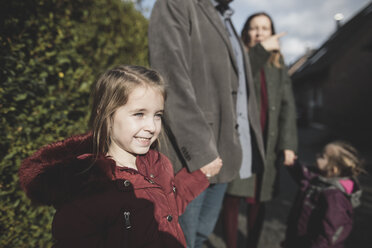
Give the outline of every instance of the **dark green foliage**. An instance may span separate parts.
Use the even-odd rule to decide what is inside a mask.
[[[131,1],[109,0],[0,0],[0,155],[0,247],[48,247],[52,246],[51,233],[51,219],[54,210],[50,207],[34,207],[19,188],[17,172],[21,161],[43,145],[66,137],[70,135],[87,131],[90,87],[100,72],[118,64],[132,64],[147,65],[147,28],[148,22],[134,7]]]

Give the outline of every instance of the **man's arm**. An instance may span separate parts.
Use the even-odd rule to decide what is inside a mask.
[[[164,76],[167,83],[167,89],[166,114],[169,121],[168,125],[185,160],[190,171],[196,170],[216,159],[219,155],[217,149],[215,138],[202,109],[198,106],[195,90],[191,81],[191,67],[204,65],[200,64],[192,64],[192,47],[191,34],[197,26],[197,20],[192,20],[193,14],[193,7],[191,1],[177,0],[158,0],[154,6],[150,20],[149,35],[150,64]],[[206,83],[202,79],[198,82],[192,82],[201,84]]]

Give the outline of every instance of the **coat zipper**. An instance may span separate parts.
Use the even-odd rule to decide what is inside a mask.
[[[124,212],[125,227],[126,229],[130,229],[131,228],[130,217],[130,212]]]

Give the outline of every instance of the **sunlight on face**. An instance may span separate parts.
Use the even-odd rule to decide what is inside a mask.
[[[138,154],[143,154],[147,153],[152,143],[158,138],[161,128],[163,111],[164,109],[164,97],[158,88],[141,86],[134,89],[129,96],[128,101],[126,104],[117,109],[113,117],[111,125],[111,142],[108,153],[119,153],[123,156],[129,159]]]

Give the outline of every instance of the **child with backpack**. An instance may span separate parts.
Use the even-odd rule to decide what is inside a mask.
[[[317,157],[315,170],[301,165],[298,161],[292,166],[287,167],[295,180],[300,185],[300,189],[298,193],[289,215],[285,240],[281,246],[285,248],[318,248],[322,247],[327,248],[339,248],[344,247],[344,242],[349,235],[352,229],[353,219],[353,209],[360,204],[361,189],[356,178],[363,170],[361,166],[361,161],[355,148],[344,142],[333,142],[326,145],[322,154]]]

